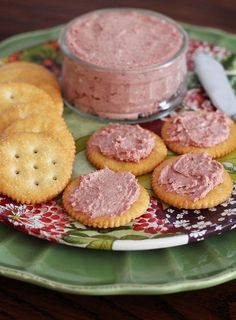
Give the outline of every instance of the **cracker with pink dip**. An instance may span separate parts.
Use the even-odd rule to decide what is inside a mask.
[[[190,111],[188,112],[184,112],[166,121],[163,126],[161,135],[168,148],[179,154],[198,152],[207,152],[214,158],[222,157],[234,150],[236,147],[236,124],[223,113],[218,111],[214,112],[199,111],[195,112]]]
[[[95,132],[88,141],[86,151],[87,156],[89,160],[95,167],[100,168],[107,167],[115,171],[125,171],[133,173],[135,175],[141,175],[152,171],[160,162],[164,160],[167,154],[167,149],[161,138],[155,134],[147,130],[142,128],[138,125],[110,124],[109,125]]]
[[[213,159],[208,153],[204,152],[205,153],[191,153],[176,157],[171,158],[166,160],[155,169],[152,176],[152,186],[155,193],[162,201],[179,208],[183,208],[196,209],[213,207],[227,200],[232,192],[233,188],[233,183],[228,173],[220,163]]]
[[[118,227],[126,224],[135,218],[143,214],[148,207],[149,201],[149,196],[147,192],[136,180],[133,174],[125,172],[114,172],[107,168],[77,178],[68,185],[63,194],[63,204],[66,210],[73,218],[86,225],[99,228]]]

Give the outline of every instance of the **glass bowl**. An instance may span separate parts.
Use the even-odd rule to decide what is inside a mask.
[[[186,33],[179,24],[164,15],[151,11],[142,9],[124,8],[109,8],[95,11],[82,15],[68,23],[61,33],[59,40],[61,49],[64,54],[62,73],[62,84],[65,101],[68,106],[79,113],[103,121],[118,121],[132,123],[137,123],[151,121],[164,116],[180,104],[186,91],[186,77],[187,73],[186,60],[186,55],[188,40]],[[177,31],[181,38],[181,45],[177,50],[174,55],[165,60],[161,63],[143,66],[127,67],[128,66],[112,68],[93,64],[78,57],[67,45],[66,38],[68,31],[74,24],[83,19],[88,19],[94,15],[105,14],[113,11],[126,12],[138,12],[145,16],[153,16],[167,24],[171,24]]]

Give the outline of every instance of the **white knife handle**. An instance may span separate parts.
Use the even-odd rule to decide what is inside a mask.
[[[225,72],[223,66],[209,55],[199,50],[194,56],[195,70],[198,76],[201,83],[208,94],[214,106],[224,112],[231,117],[236,121],[236,98]]]

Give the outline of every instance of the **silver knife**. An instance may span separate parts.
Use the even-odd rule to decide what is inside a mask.
[[[201,83],[211,100],[214,106],[222,111],[232,118],[236,122],[236,98],[231,86],[229,82],[224,69],[222,65],[211,56],[203,52],[200,51],[195,54],[194,59],[195,67],[195,71]]]

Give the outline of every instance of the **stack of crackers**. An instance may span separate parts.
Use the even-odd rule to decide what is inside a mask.
[[[21,203],[38,203],[46,201],[55,197],[65,188],[71,176],[75,152],[75,145],[74,140],[62,116],[63,108],[63,102],[58,82],[54,75],[44,67],[33,63],[25,62],[16,62],[6,65],[0,69],[0,179],[0,192]]]

